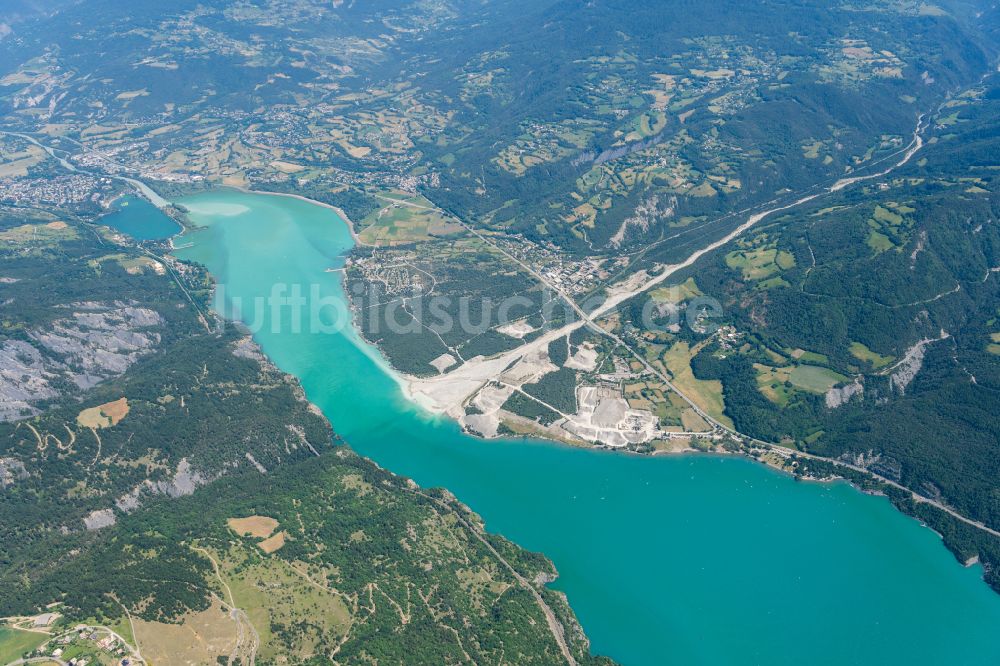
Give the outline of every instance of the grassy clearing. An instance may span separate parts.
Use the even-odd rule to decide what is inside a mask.
[[[700,380],[694,377],[690,363],[693,355],[687,342],[680,341],[663,354],[663,361],[673,378],[673,382],[682,393],[687,396],[707,414],[728,426],[732,427],[732,422],[724,413],[724,403],[722,382],[715,380]]]
[[[261,651],[257,658],[267,661],[290,656],[293,663],[310,655],[322,636],[343,636],[352,622],[351,612],[343,600],[335,591],[325,588],[323,584],[324,576],[314,572],[310,577],[318,583],[313,584],[293,569],[292,565],[279,558],[261,558],[234,549],[221,563],[223,574],[232,591],[236,605],[245,610],[261,638]],[[273,631],[275,627],[300,629],[306,634],[296,639],[299,653],[289,656]]]
[[[960,121],[960,111],[955,111],[947,116],[939,119],[936,124],[940,127],[948,127],[952,126],[956,124]]]
[[[692,69],[690,71],[695,76],[708,78],[714,80],[730,78],[735,75],[735,71],[727,68],[720,68],[713,70]]]
[[[787,363],[788,359],[784,356],[778,352],[773,350],[766,346],[761,346],[760,349],[776,364],[783,364]]]
[[[788,270],[794,267],[796,262],[794,257],[791,253],[784,251],[779,251],[775,258],[775,262],[781,270]]]
[[[741,271],[745,280],[764,280],[783,270],[787,270],[795,266],[794,256],[785,251],[780,251],[774,248],[759,248],[751,250],[737,250],[726,255],[725,259],[727,266]]]
[[[877,205],[873,214],[873,218],[878,221],[886,223],[894,227],[903,223],[904,219],[901,215],[886,208],[879,205]]]
[[[285,545],[286,533],[282,531],[266,539],[258,544],[258,547],[267,554],[273,553],[279,550]]]
[[[841,205],[836,206],[832,206],[823,208],[810,215],[810,217],[821,217],[830,213],[849,208],[849,206]]]
[[[671,391],[664,394],[666,398],[665,401],[656,405],[655,413],[660,419],[661,425],[667,425],[682,424],[681,415],[683,410],[687,408],[687,404],[675,393]]]
[[[793,350],[786,350],[786,353],[794,359],[816,364],[825,364],[829,363],[829,358],[825,355],[798,348]]]
[[[1000,333],[992,333],[990,336],[992,343],[987,345],[987,351],[992,354],[996,355],[1000,355]]]
[[[50,637],[46,634],[19,630],[8,627],[0,627],[0,664],[6,664],[21,658],[24,654],[33,650]]]
[[[132,629],[132,625],[127,616],[123,616],[113,623],[105,623],[108,627],[117,633],[127,641],[130,645],[135,646],[136,644],[134,635]]]
[[[643,114],[639,116],[635,123],[635,129],[626,136],[626,141],[638,140],[652,136],[660,132],[666,125],[666,117],[662,112],[654,111],[654,112]]]
[[[897,247],[904,243],[908,234],[907,230],[911,224],[902,215],[916,211],[911,207],[901,204],[890,202],[885,206],[877,205],[868,223],[869,231],[866,241],[867,245],[878,254]]]
[[[811,365],[800,365],[781,367],[773,367],[760,364],[755,364],[758,388],[764,396],[776,404],[785,406],[797,390],[819,394],[825,393],[836,384],[849,379],[830,369]]]
[[[813,141],[813,142],[802,145],[803,155],[806,159],[817,159],[819,156],[819,152],[823,145],[822,141]]]
[[[77,238],[77,231],[60,220],[42,224],[26,224],[11,228],[0,232],[0,245],[17,246],[29,244],[37,244],[48,245],[70,240]]]
[[[139,275],[149,271],[162,275],[165,274],[165,269],[162,264],[146,256],[140,256],[132,258],[124,257],[118,259],[118,262],[127,273],[134,275]]]
[[[778,287],[791,287],[790,283],[781,276],[774,276],[758,283],[758,288],[766,290]]]
[[[716,196],[718,192],[707,180],[699,185],[689,190],[688,194],[692,196],[704,198]]]
[[[849,348],[850,353],[860,361],[867,362],[875,369],[883,368],[894,360],[894,356],[885,356],[877,353],[871,350],[865,345],[859,342],[852,342]]]
[[[685,432],[705,432],[711,430],[711,426],[696,412],[692,408],[687,408],[681,412],[681,421]]]
[[[301,165],[279,160],[271,161],[271,166],[284,173],[291,174],[298,173],[306,169],[306,167]]]
[[[458,223],[435,210],[430,202],[420,196],[408,197],[392,194],[392,198],[407,202],[412,205],[381,200],[383,207],[367,216],[361,222],[362,230],[359,235],[365,244],[388,246],[424,241],[437,237],[459,234],[465,230]],[[427,206],[422,208],[416,206]]]
[[[772,367],[760,364],[753,365],[757,371],[757,382],[759,391],[772,402],[785,407],[794,391],[786,384],[790,379],[792,367]]]
[[[828,368],[810,365],[800,365],[795,367],[790,376],[791,383],[798,388],[807,391],[820,394],[825,393],[837,383],[846,382],[848,378]]]
[[[867,245],[878,254],[896,247],[890,238],[884,234],[881,233],[874,230],[871,230],[866,240]]]
[[[253,515],[245,518],[232,518],[228,519],[227,524],[233,531],[242,536],[251,536],[259,538],[265,538],[270,536],[279,525],[279,523],[276,519],[264,516]]]
[[[693,278],[688,278],[685,282],[679,285],[672,285],[658,288],[650,292],[650,295],[654,301],[661,303],[679,304],[685,301],[703,295]]]
[[[182,616],[179,623],[149,622],[135,618],[135,630],[142,649],[143,656],[152,664],[214,664],[219,657],[229,656],[236,643],[237,628],[234,622],[218,601],[214,601],[205,611],[188,613]]]
[[[23,177],[27,175],[30,168],[44,161],[46,157],[44,150],[33,145],[27,147],[24,152],[10,153],[0,156],[0,178],[13,177]]]
[[[118,424],[129,413],[130,407],[126,398],[123,397],[117,400],[83,410],[77,415],[77,422],[80,426],[97,429],[111,427]]]
[[[893,210],[903,215],[912,213],[916,212],[916,208],[906,204],[895,202],[887,202],[886,205]]]

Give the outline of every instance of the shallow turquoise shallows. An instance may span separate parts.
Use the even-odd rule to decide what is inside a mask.
[[[802,483],[745,459],[699,455],[652,458],[575,449],[537,441],[483,441],[465,435],[450,421],[429,417],[408,403],[376,354],[349,328],[338,334],[308,332],[307,316],[298,334],[286,308],[277,314],[263,307],[256,339],[278,366],[300,378],[309,397],[353,448],[389,469],[426,486],[445,486],[484,517],[489,529],[552,558],[561,574],[554,586],[566,592],[596,651],[627,665],[694,664],[1000,664],[1000,598],[981,581],[981,569],[960,566],[933,532],[895,511],[885,499],[866,496],[843,484]],[[254,320],[253,298],[270,295],[273,284],[299,285],[305,297],[316,284],[316,296],[337,304],[324,310],[326,322],[346,314],[340,274],[326,269],[340,266],[353,241],[344,223],[329,209],[285,197],[219,192],[184,199],[194,221],[206,228],[183,237],[194,244],[177,254],[206,264],[222,284],[220,310]]]
[[[100,219],[100,223],[111,227],[127,234],[137,240],[158,240],[165,239],[179,232],[181,228],[177,222],[143,198],[135,195],[127,195],[115,201],[113,211]]]

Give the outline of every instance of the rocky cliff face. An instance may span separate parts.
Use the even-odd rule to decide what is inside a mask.
[[[66,316],[57,319],[45,328],[29,330],[25,339],[9,339],[0,344],[0,420],[11,421],[39,414],[39,404],[77,390],[88,389],[105,380],[122,375],[140,356],[151,352],[161,341],[159,330],[164,324],[163,318],[155,310],[121,302],[106,303],[84,302],[66,306]]]

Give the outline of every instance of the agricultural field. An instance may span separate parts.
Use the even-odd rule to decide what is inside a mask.
[[[130,409],[127,398],[123,398],[94,407],[85,409],[78,414],[76,421],[78,425],[88,428],[108,428],[116,425],[127,416]]]
[[[916,211],[913,207],[893,202],[887,202],[885,206],[877,205],[868,222],[870,230],[866,241],[869,247],[877,254],[891,249],[903,247],[908,241],[910,237],[909,231],[912,226],[912,222],[907,222],[907,215]]]
[[[817,66],[821,79],[858,83],[875,79],[902,79],[905,62],[893,52],[886,50],[875,51],[864,39],[842,39],[828,46],[827,61]]]
[[[852,342],[849,350],[852,356],[863,362],[869,363],[872,368],[877,370],[889,364],[894,360],[893,356],[882,355],[870,350],[865,344],[858,342]]]
[[[0,247],[10,248],[23,247],[29,248],[36,247],[51,247],[59,243],[77,238],[77,231],[62,221],[53,221],[44,223],[29,223],[0,231]]]
[[[44,162],[47,158],[44,150],[23,140],[17,140],[20,145],[14,146],[3,145],[3,149],[0,153],[0,178],[14,178],[27,176],[31,168]]]
[[[161,275],[165,275],[166,269],[162,263],[144,255],[136,256],[120,253],[106,255],[90,260],[89,265],[99,272],[102,270],[102,265],[106,262],[112,261],[116,263],[129,274],[138,275],[149,272]]]
[[[662,354],[663,364],[669,372],[672,380],[681,392],[692,400],[706,413],[718,420],[730,426],[731,421],[725,412],[725,403],[723,393],[723,386],[721,382],[697,379],[691,368],[691,361],[700,350],[697,346],[693,348],[686,342],[679,341]]]
[[[675,285],[670,285],[652,290],[649,295],[652,299],[658,303],[666,303],[672,305],[679,305],[691,299],[703,295],[693,278],[689,278],[681,284]]]
[[[1000,333],[991,333],[989,337],[990,341],[986,348],[989,353],[996,355],[1000,355]]]
[[[439,211],[425,197],[409,195],[401,192],[390,192],[383,195],[376,195],[380,208],[358,222],[360,241],[365,245],[379,247],[389,247],[414,243],[439,238],[466,234],[465,229],[458,222]]]
[[[525,133],[518,137],[515,142],[501,151],[494,160],[499,167],[517,176],[522,176],[528,169],[575,155],[588,146],[601,127],[597,121],[581,119],[548,125],[540,124],[527,127]]]
[[[781,406],[787,405],[794,391],[798,390],[823,395],[838,383],[846,382],[848,378],[828,368],[812,365],[796,365],[781,367],[772,367],[756,363],[758,389],[771,401]]]
[[[747,250],[736,250],[726,255],[726,264],[732,268],[739,270],[745,280],[762,281],[784,270],[792,269],[795,265],[795,259],[790,253],[772,248],[756,248]]]
[[[4,626],[0,626],[0,663],[6,664],[20,659],[25,653],[29,653],[40,645],[48,638],[47,634],[34,631],[25,631]]]
[[[166,663],[188,663],[193,664],[212,663],[221,658],[228,658],[237,647],[237,626],[221,602],[213,601],[205,610],[184,612],[174,623],[152,622],[140,619],[134,621],[136,634],[142,649],[143,656],[153,664]]]
[[[269,537],[279,525],[279,522],[273,518],[255,515],[242,518],[231,518],[227,520],[227,525],[237,534],[241,536],[251,536],[263,539]]]

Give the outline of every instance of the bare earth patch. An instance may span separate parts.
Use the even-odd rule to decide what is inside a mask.
[[[111,427],[118,424],[129,413],[130,407],[126,397],[81,411],[77,417],[77,423],[81,426],[95,429]]]
[[[270,536],[279,525],[277,520],[269,517],[256,515],[243,518],[232,518],[227,521],[228,527],[241,536],[251,536],[259,538],[265,538]]]
[[[303,171],[305,167],[301,165],[279,160],[275,160],[270,164],[275,168],[281,172],[291,174]]]
[[[525,321],[517,321],[495,329],[500,333],[517,339],[522,339],[528,334],[537,330]]]
[[[138,619],[134,620],[136,638],[146,659],[153,664],[197,665],[215,663],[218,657],[229,655],[236,646],[237,626],[217,600],[206,611],[184,614],[178,624],[150,622]]]
[[[444,353],[429,363],[440,373],[444,373],[449,368],[457,363],[456,359],[450,354]]]
[[[285,545],[286,533],[282,531],[267,539],[259,543],[258,545],[265,553],[270,554],[280,549]]]

